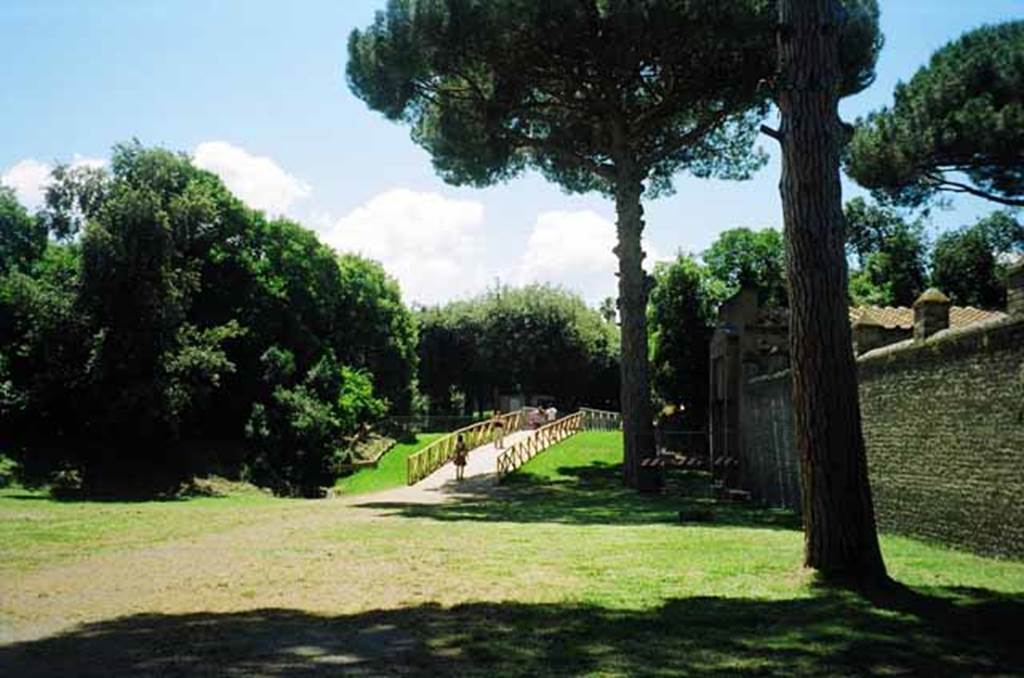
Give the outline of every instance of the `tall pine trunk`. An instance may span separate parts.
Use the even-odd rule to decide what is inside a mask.
[[[885,580],[885,568],[879,547],[861,428],[857,381],[847,306],[847,272],[839,165],[844,133],[838,114],[840,80],[838,26],[842,13],[838,0],[780,0],[778,105],[781,112],[782,177],[780,186],[785,222],[787,275],[790,289],[790,343],[796,423],[796,438],[802,466],[805,541],[805,565],[819,571],[827,579],[859,583]]]
[[[621,403],[624,444],[624,458],[623,471],[625,484],[642,491],[655,491],[658,487],[658,478],[654,469],[642,466],[642,461],[654,455],[654,441],[651,411],[646,312],[648,293],[647,277],[642,265],[644,255],[641,244],[643,225],[643,210],[641,205],[642,183],[625,170],[617,183],[615,197],[617,217],[617,245],[615,249],[619,264],[619,305],[621,321]]]

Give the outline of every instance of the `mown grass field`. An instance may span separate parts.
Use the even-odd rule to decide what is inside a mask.
[[[421,450],[432,442],[442,437],[444,433],[418,433],[414,442],[397,444],[382,457],[377,467],[362,469],[349,476],[339,479],[336,483],[336,487],[343,495],[355,495],[381,491],[406,484],[406,461],[409,456]]]
[[[234,492],[225,496],[192,497],[165,501],[63,501],[51,499],[45,491],[10,487],[0,489],[0,577],[11,570],[28,570],[111,550],[138,548],[178,539],[223,531],[258,521],[265,515],[279,516],[301,506],[302,502],[276,498],[259,491]]]
[[[438,505],[388,504],[369,494],[355,501],[282,501],[261,496],[149,504],[70,504],[0,496],[0,524],[32,553],[0,585],[0,675],[224,674],[271,675],[412,673],[426,675],[814,675],[1019,673],[1024,662],[1018,626],[1024,610],[1024,563],[984,558],[890,535],[883,536],[884,556],[899,587],[867,597],[818,587],[799,566],[803,536],[791,514],[713,504],[695,493],[701,479],[677,476],[665,496],[641,498],[618,487],[620,440],[616,434],[587,432],[543,453],[497,490]],[[679,523],[678,510],[699,506],[714,512],[713,523]]]

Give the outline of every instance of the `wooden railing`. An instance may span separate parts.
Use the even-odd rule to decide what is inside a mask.
[[[435,441],[420,451],[407,457],[407,484],[412,485],[426,477],[449,461],[454,455],[456,445],[459,435],[463,436],[467,449],[471,450],[477,447],[493,442],[497,437],[496,419],[492,418],[457,430]],[[503,433],[507,434],[520,429],[524,425],[526,418],[524,410],[519,410],[498,417],[504,424]]]
[[[539,428],[528,436],[513,445],[497,458],[497,472],[499,480],[520,467],[542,451],[584,429],[585,413],[581,411],[557,420]]]
[[[583,429],[588,430],[620,430],[622,426],[622,417],[620,412],[601,410],[590,408],[580,408],[579,412],[584,415]]]

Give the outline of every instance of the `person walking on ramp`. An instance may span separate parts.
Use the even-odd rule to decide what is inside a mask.
[[[464,473],[468,458],[468,449],[462,434],[458,434],[456,443],[453,462],[456,470],[456,480],[460,481],[464,479]]]

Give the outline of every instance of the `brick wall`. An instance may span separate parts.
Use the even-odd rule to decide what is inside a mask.
[[[903,343],[873,351],[859,359],[862,418],[877,516],[880,528],[992,554],[1024,557],[1024,317],[996,323],[943,332],[924,341]],[[799,499],[794,500],[788,490],[798,477],[791,429],[792,413],[787,373],[748,383],[744,401],[742,461],[752,469],[741,476],[748,490],[772,504],[799,508]]]

